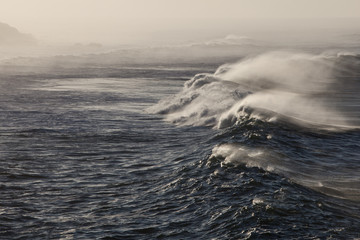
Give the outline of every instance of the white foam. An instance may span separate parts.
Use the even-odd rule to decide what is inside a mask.
[[[252,149],[236,144],[223,144],[217,146],[212,149],[212,154],[209,159],[221,159],[221,165],[223,166],[232,165],[236,166],[240,165],[244,165],[248,167],[256,167],[261,168],[265,170],[269,168],[275,169],[272,167],[270,167],[270,162],[264,161],[265,157],[264,156],[266,151],[258,149]]]

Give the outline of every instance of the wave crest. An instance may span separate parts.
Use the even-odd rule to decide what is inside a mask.
[[[198,125],[205,125],[220,128],[224,128],[234,125],[245,114],[249,114],[253,117],[266,121],[275,121],[278,116],[285,116],[289,120],[294,120],[297,124],[308,123],[330,126],[348,126],[347,118],[335,108],[331,96],[334,91],[332,87],[337,80],[335,77],[336,63],[343,56],[331,55],[317,55],[281,52],[273,52],[245,59],[239,62],[220,66],[214,74],[198,74],[184,84],[183,90],[170,98],[162,100],[155,106],[151,108],[152,112],[166,115],[167,120],[177,124]],[[267,114],[258,114],[265,111]]]

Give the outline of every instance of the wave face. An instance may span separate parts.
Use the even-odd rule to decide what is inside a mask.
[[[356,160],[359,156],[352,148],[359,145],[351,133],[358,132],[360,115],[359,106],[360,100],[357,94],[360,85],[356,73],[360,62],[359,57],[353,54],[323,54],[317,55],[283,52],[273,52],[248,58],[235,63],[222,65],[212,74],[208,73],[198,74],[184,84],[182,91],[175,95],[164,99],[148,110],[163,115],[167,121],[180,125],[207,126],[223,130],[221,141],[217,141],[208,160],[208,166],[220,164],[221,167],[238,166],[255,167],[284,176],[302,185],[332,196],[360,201],[360,177],[357,171],[349,171],[349,166],[354,166]],[[332,147],[334,143],[340,152],[334,153]],[[322,134],[332,137],[324,140]],[[345,160],[342,155],[348,156]]]

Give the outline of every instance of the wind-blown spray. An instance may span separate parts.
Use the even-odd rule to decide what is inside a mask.
[[[245,59],[233,64],[227,64],[220,66],[214,74],[199,74],[186,82],[182,91],[170,99],[165,99],[149,110],[166,115],[166,119],[176,124],[207,125],[222,128],[232,126],[245,114],[267,121],[273,121],[280,117],[285,118],[298,124],[307,124],[327,126],[347,126],[346,117],[335,109],[329,100],[332,85],[336,80],[333,73],[336,68],[335,62],[340,56],[315,55],[283,52],[273,52]],[[259,112],[264,114],[254,114]]]

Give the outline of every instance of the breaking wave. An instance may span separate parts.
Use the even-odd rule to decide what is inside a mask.
[[[360,63],[359,56],[347,53],[314,55],[300,53],[272,52],[243,59],[237,63],[221,65],[214,74],[206,73],[198,74],[186,82],[182,90],[177,94],[161,101],[149,109],[154,113],[163,114],[166,120],[179,125],[208,126],[223,130],[214,138],[215,144],[206,164],[210,167],[215,166],[225,167],[238,166],[253,167],[278,174],[300,184],[329,195],[359,201],[360,192],[359,187],[360,182],[358,171],[349,171],[349,166],[354,165],[357,154],[350,150],[357,144],[351,139],[357,139],[360,115],[360,99],[357,94],[360,89],[358,74]],[[333,139],[344,148],[334,146]],[[334,148],[342,149],[334,154]],[[322,134],[333,136],[326,139]]]
[[[283,121],[295,123],[304,126],[328,128],[347,128],[356,127],[347,114],[345,104],[343,108],[341,91],[338,87],[341,81],[345,81],[339,77],[339,73],[345,69],[340,66],[348,57],[357,58],[348,54],[317,55],[283,52],[273,52],[244,59],[236,63],[221,65],[214,74],[206,73],[198,74],[186,82],[181,92],[167,99],[164,99],[148,110],[154,113],[163,114],[167,120],[173,123],[183,125],[208,126],[219,128],[226,128],[238,124],[244,115],[269,122]]]

